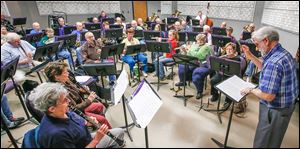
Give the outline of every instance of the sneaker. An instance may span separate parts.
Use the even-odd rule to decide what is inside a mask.
[[[196,99],[199,99],[203,97],[203,94],[201,93],[197,93]]]
[[[176,86],[186,86],[186,83],[180,82],[179,82],[174,85]]]
[[[165,75],[164,77],[160,78],[160,82],[161,81],[167,80],[166,79]]]
[[[10,120],[13,122],[20,121],[24,121],[26,119],[24,117],[20,117],[16,118],[14,117]]]
[[[20,121],[13,121],[15,122],[11,122],[9,126],[8,124],[8,128],[10,129],[14,129],[18,127],[22,122]]]

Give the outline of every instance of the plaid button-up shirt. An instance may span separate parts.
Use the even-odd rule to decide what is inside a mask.
[[[276,95],[275,99],[271,102],[261,99],[260,102],[266,105],[270,108],[286,108],[290,106],[295,102],[296,97],[298,97],[299,92],[298,79],[296,73],[295,62],[291,54],[286,50],[278,43],[268,54],[263,57],[263,67],[260,76],[259,85],[259,89],[263,92]]]

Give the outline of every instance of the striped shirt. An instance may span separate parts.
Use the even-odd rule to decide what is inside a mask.
[[[261,99],[260,102],[266,105],[270,108],[286,108],[291,106],[295,101],[298,96],[299,92],[298,79],[296,73],[295,62],[291,54],[286,50],[278,43],[268,54],[263,57],[263,67],[260,76],[259,85],[259,89],[263,92],[277,95],[273,101],[269,102],[265,100]]]

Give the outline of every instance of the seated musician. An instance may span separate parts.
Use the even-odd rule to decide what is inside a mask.
[[[95,40],[95,38],[92,32],[87,32],[85,35],[86,42],[82,47],[81,53],[83,61],[83,63],[113,63],[113,61],[112,61],[106,60],[108,59],[102,60],[100,59],[101,49],[104,45],[103,41],[101,41],[101,38]],[[115,75],[109,75],[110,84],[113,84],[113,81],[117,80]]]
[[[64,35],[64,27],[66,26],[65,21],[63,17],[59,17],[58,19],[59,29],[59,36]]]
[[[18,56],[20,56],[18,64],[16,73],[14,77],[16,81],[22,84],[23,81],[25,81],[25,73],[31,71],[29,70],[33,67],[32,63],[34,63],[36,65],[40,64],[36,61],[33,61],[32,59],[35,52],[36,48],[31,45],[31,44],[24,40],[21,40],[20,36],[17,34],[12,32],[7,34],[7,42],[2,45],[1,48],[1,63],[2,61],[4,65],[5,64],[13,60]]]
[[[131,23],[131,28],[133,28],[135,30],[143,30],[143,29],[140,25],[139,27],[136,20],[132,20]]]
[[[38,22],[34,22],[32,25],[32,29],[33,28],[30,32],[30,34],[32,34],[41,33],[42,31],[40,27],[40,24]]]
[[[121,26],[123,29],[123,33],[126,33],[126,24],[121,21],[123,20],[119,17],[117,17],[116,20],[117,21],[113,24],[121,25]]]
[[[83,27],[83,23],[79,22],[76,22],[76,30],[72,31],[71,35],[72,34],[76,34],[77,36],[76,43],[75,47],[76,45],[76,53],[79,66],[80,65],[82,64],[81,53],[81,49],[80,45],[81,47],[85,42],[86,41],[82,41],[80,40],[81,36],[81,33],[84,32],[89,31]]]
[[[224,48],[226,51],[226,55],[219,56],[222,58],[228,59],[236,61],[241,61],[239,56],[236,50],[236,44],[235,44],[231,42],[225,45]],[[218,100],[219,94],[217,90],[212,86],[214,86],[218,83],[221,82],[222,76],[223,75],[217,72],[211,79],[211,83],[210,81],[212,87],[211,88],[211,94],[212,96],[211,101],[213,102]],[[224,107],[228,107],[230,105],[231,101],[228,97],[226,97],[224,105]],[[228,78],[228,76],[224,75],[224,80]]]
[[[231,38],[231,42],[235,44],[237,44],[237,42],[236,38],[232,35],[233,31],[233,28],[229,26],[229,27],[226,28],[227,37],[230,37]]]
[[[147,58],[143,53],[135,54],[126,54],[126,50],[127,46],[132,45],[140,44],[141,43],[137,39],[133,37],[135,32],[133,28],[131,28],[127,30],[127,38],[126,38],[121,42],[126,44],[125,45],[124,49],[125,48],[123,52],[124,56],[123,54],[122,60],[129,65],[131,73],[132,71],[133,73],[133,67],[135,66],[136,62],[135,60],[139,60],[138,61],[143,63],[143,73],[144,77],[145,77],[149,76],[147,74],[148,67],[147,66]]]
[[[159,24],[155,24],[154,31],[160,31],[160,37],[163,38],[167,38],[167,35],[168,33],[164,31],[161,31],[161,25]],[[163,53],[152,52],[151,54],[151,58],[153,62],[154,62],[157,55],[157,53],[159,57],[164,55],[163,54]]]
[[[104,114],[105,109],[104,105],[100,102],[93,102],[97,96],[95,92],[92,92],[88,93],[88,87],[82,88],[84,87],[78,86],[78,82],[71,82],[75,79],[70,80],[69,75],[68,67],[66,63],[62,62],[51,62],[46,66],[45,70],[45,73],[47,77],[50,82],[58,82],[64,85],[67,90],[68,90],[69,94],[67,95],[70,100],[70,105],[74,106],[81,111],[86,114],[86,115],[95,117],[99,123],[104,124],[108,126],[108,128],[112,128],[110,124],[105,117]],[[88,98],[84,98],[85,93],[87,96],[88,94]]]
[[[160,56],[159,59],[159,64],[157,63],[157,59],[155,58],[154,64],[156,73],[156,77],[157,75],[161,81],[165,80],[165,73],[163,63],[172,62],[173,62],[173,57],[172,59],[173,54],[177,53],[176,52],[175,48],[177,47],[178,39],[178,33],[174,30],[170,30],[168,34],[169,38],[168,39],[169,44],[170,42],[171,47],[171,51],[170,53],[166,53],[165,56]],[[159,75],[158,72],[158,64],[159,66]]]
[[[95,23],[100,23],[97,17],[93,17],[92,22]]]
[[[7,42],[7,34],[8,32],[6,26],[2,25],[1,26],[1,45],[2,45]]]
[[[142,18],[138,18],[137,21],[137,25],[143,28],[143,30],[148,30],[148,25],[145,23],[144,23]]]
[[[202,95],[203,91],[204,81],[205,77],[209,74],[209,70],[207,64],[201,64],[201,66],[199,67],[188,65],[187,68],[186,72],[185,70],[185,66],[183,65],[179,65],[179,69],[178,72],[180,80],[180,82],[175,84],[177,86],[181,86],[186,85],[186,82],[183,82],[184,73],[186,73],[187,78],[190,78],[192,74],[192,80],[195,86],[196,86],[197,92],[196,99],[198,99],[202,98],[203,94]],[[204,34],[198,34],[196,37],[196,43],[191,45],[191,47],[189,48],[185,48],[184,47],[183,52],[190,56],[197,57],[201,63],[205,61],[207,57],[211,54],[212,49],[211,48],[207,43],[206,45],[206,35]]]
[[[113,140],[109,136],[105,135],[108,131],[109,127],[107,125],[103,124],[96,132],[92,133],[89,132],[86,126],[91,126],[91,123],[89,123],[83,118],[69,109],[69,104],[70,100],[68,97],[68,91],[62,84],[58,83],[43,83],[36,88],[32,91],[28,98],[34,103],[34,107],[39,110],[45,113],[39,125],[39,130],[37,136],[37,144],[42,148],[105,148],[114,148],[121,147],[125,145],[124,143],[120,146]],[[124,131],[120,128],[116,128],[109,131],[116,137],[123,140],[124,135]],[[95,118],[90,117],[91,120]]]

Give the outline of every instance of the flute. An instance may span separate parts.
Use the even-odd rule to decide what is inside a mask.
[[[98,130],[102,125],[95,122],[94,120],[87,116],[82,112],[74,107],[75,106],[69,105],[69,108],[84,119],[88,122],[90,123]],[[112,138],[119,146],[122,146],[124,142],[125,141],[118,138],[112,134],[109,131],[105,134]]]

